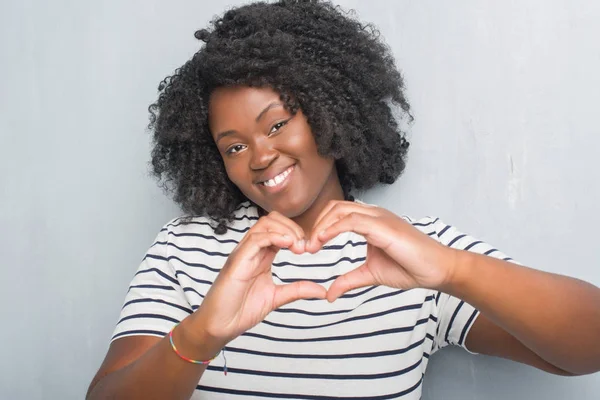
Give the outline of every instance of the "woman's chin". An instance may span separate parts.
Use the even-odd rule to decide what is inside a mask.
[[[272,202],[263,202],[262,204],[255,202],[263,211],[267,214],[273,211],[277,212],[288,218],[292,219],[300,216],[309,208],[312,203],[304,199],[294,199],[286,198],[278,201]]]

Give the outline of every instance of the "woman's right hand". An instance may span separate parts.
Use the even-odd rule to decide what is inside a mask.
[[[292,220],[276,212],[271,212],[268,216],[261,217],[247,233],[229,256],[224,266],[198,309],[191,317],[199,322],[190,325],[202,330],[202,338],[207,336],[221,347],[259,323],[272,311],[284,305],[300,299],[315,298],[325,299],[327,290],[316,282],[302,281],[281,285],[275,285],[272,278],[271,265],[280,248],[288,248],[297,255],[305,252],[303,230]]]

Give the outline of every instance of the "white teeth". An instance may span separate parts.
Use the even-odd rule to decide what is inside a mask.
[[[285,171],[273,178],[262,183],[266,186],[271,187],[272,187],[277,185],[284,181],[291,172],[292,170],[292,166]]]

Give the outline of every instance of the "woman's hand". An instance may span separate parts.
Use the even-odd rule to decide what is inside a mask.
[[[306,246],[307,251],[315,253],[327,242],[341,233],[351,231],[364,236],[367,242],[367,255],[365,263],[356,269],[341,276],[333,282],[327,293],[327,299],[332,302],[347,291],[361,287],[376,285],[383,285],[403,289],[409,289],[418,287],[440,289],[451,279],[456,251],[441,244],[418,230],[398,216],[384,209],[364,204],[344,201],[334,201],[329,203],[316,220],[310,239]]]
[[[304,253],[304,232],[295,222],[276,212],[273,212],[261,218],[247,233],[229,256],[224,266],[194,316],[200,319],[201,330],[223,346],[227,343],[259,323],[272,311],[288,303],[301,299],[326,297],[326,291],[322,286],[310,281],[302,281],[281,285],[275,285],[272,278],[271,265],[280,248],[288,248],[296,254]]]

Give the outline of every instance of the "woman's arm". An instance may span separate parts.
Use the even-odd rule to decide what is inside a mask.
[[[562,370],[575,375],[588,374],[600,371],[600,289],[589,283],[577,279],[536,270],[493,258],[461,250],[454,250],[456,256],[452,275],[441,290],[463,300],[477,308],[491,322],[511,335],[544,360]],[[482,320],[476,322],[467,338],[467,346],[471,351],[514,359],[525,356],[525,352],[511,347],[511,340],[493,341],[499,334],[492,324]]]
[[[479,309],[485,318],[475,324],[468,346],[471,350],[521,361],[555,373],[577,375],[600,372],[600,289],[591,284],[576,279],[527,268],[491,257],[453,248],[464,235],[455,236],[451,243],[443,244],[424,234],[396,215],[382,208],[349,202],[332,202],[321,212],[306,249],[313,252],[340,233],[350,231],[363,235],[369,245],[365,264],[337,278],[328,289],[327,299],[333,301],[349,290],[372,285],[384,285],[400,289],[428,288],[443,292],[460,299]],[[520,344],[517,350],[512,347],[515,343],[507,334],[512,335]],[[438,234],[438,238],[448,230],[447,226]],[[477,244],[474,240],[468,247]],[[494,343],[499,338],[502,344]],[[530,349],[534,354],[529,353],[524,349]]]
[[[189,399],[206,368],[205,365],[188,363],[178,356],[171,347],[168,336],[161,338],[149,336],[133,336],[118,339],[113,342],[102,365],[90,385],[86,398],[87,400],[111,398],[116,399],[157,398],[166,399]],[[212,358],[220,351],[220,344],[202,332],[202,321],[198,321],[197,314],[193,314],[181,322],[173,332],[173,339],[179,351],[187,357],[199,360],[207,360]]]
[[[282,215],[273,212],[266,216],[262,217],[246,234],[231,253],[197,310],[183,319],[173,332],[173,340],[180,353],[188,358],[204,361],[213,358],[226,344],[262,321],[271,311],[296,300],[310,298],[325,298],[326,290],[318,284],[310,281],[297,281],[289,284],[275,285],[272,278],[271,265],[280,248],[287,248],[298,255],[305,251],[301,244],[303,232],[299,226]],[[171,347],[168,336],[161,339],[140,336],[116,339],[113,343],[102,366],[91,384],[87,399],[135,399],[140,398],[185,399],[190,397],[206,368],[202,365],[191,363],[180,358]],[[172,277],[169,282],[177,281]]]
[[[486,355],[499,357],[532,366],[539,369],[556,375],[567,376],[574,376],[578,375],[561,369],[546,361],[528,348],[512,335],[502,328],[497,325],[483,314],[480,314],[470,330],[465,341],[465,346],[469,351]]]

